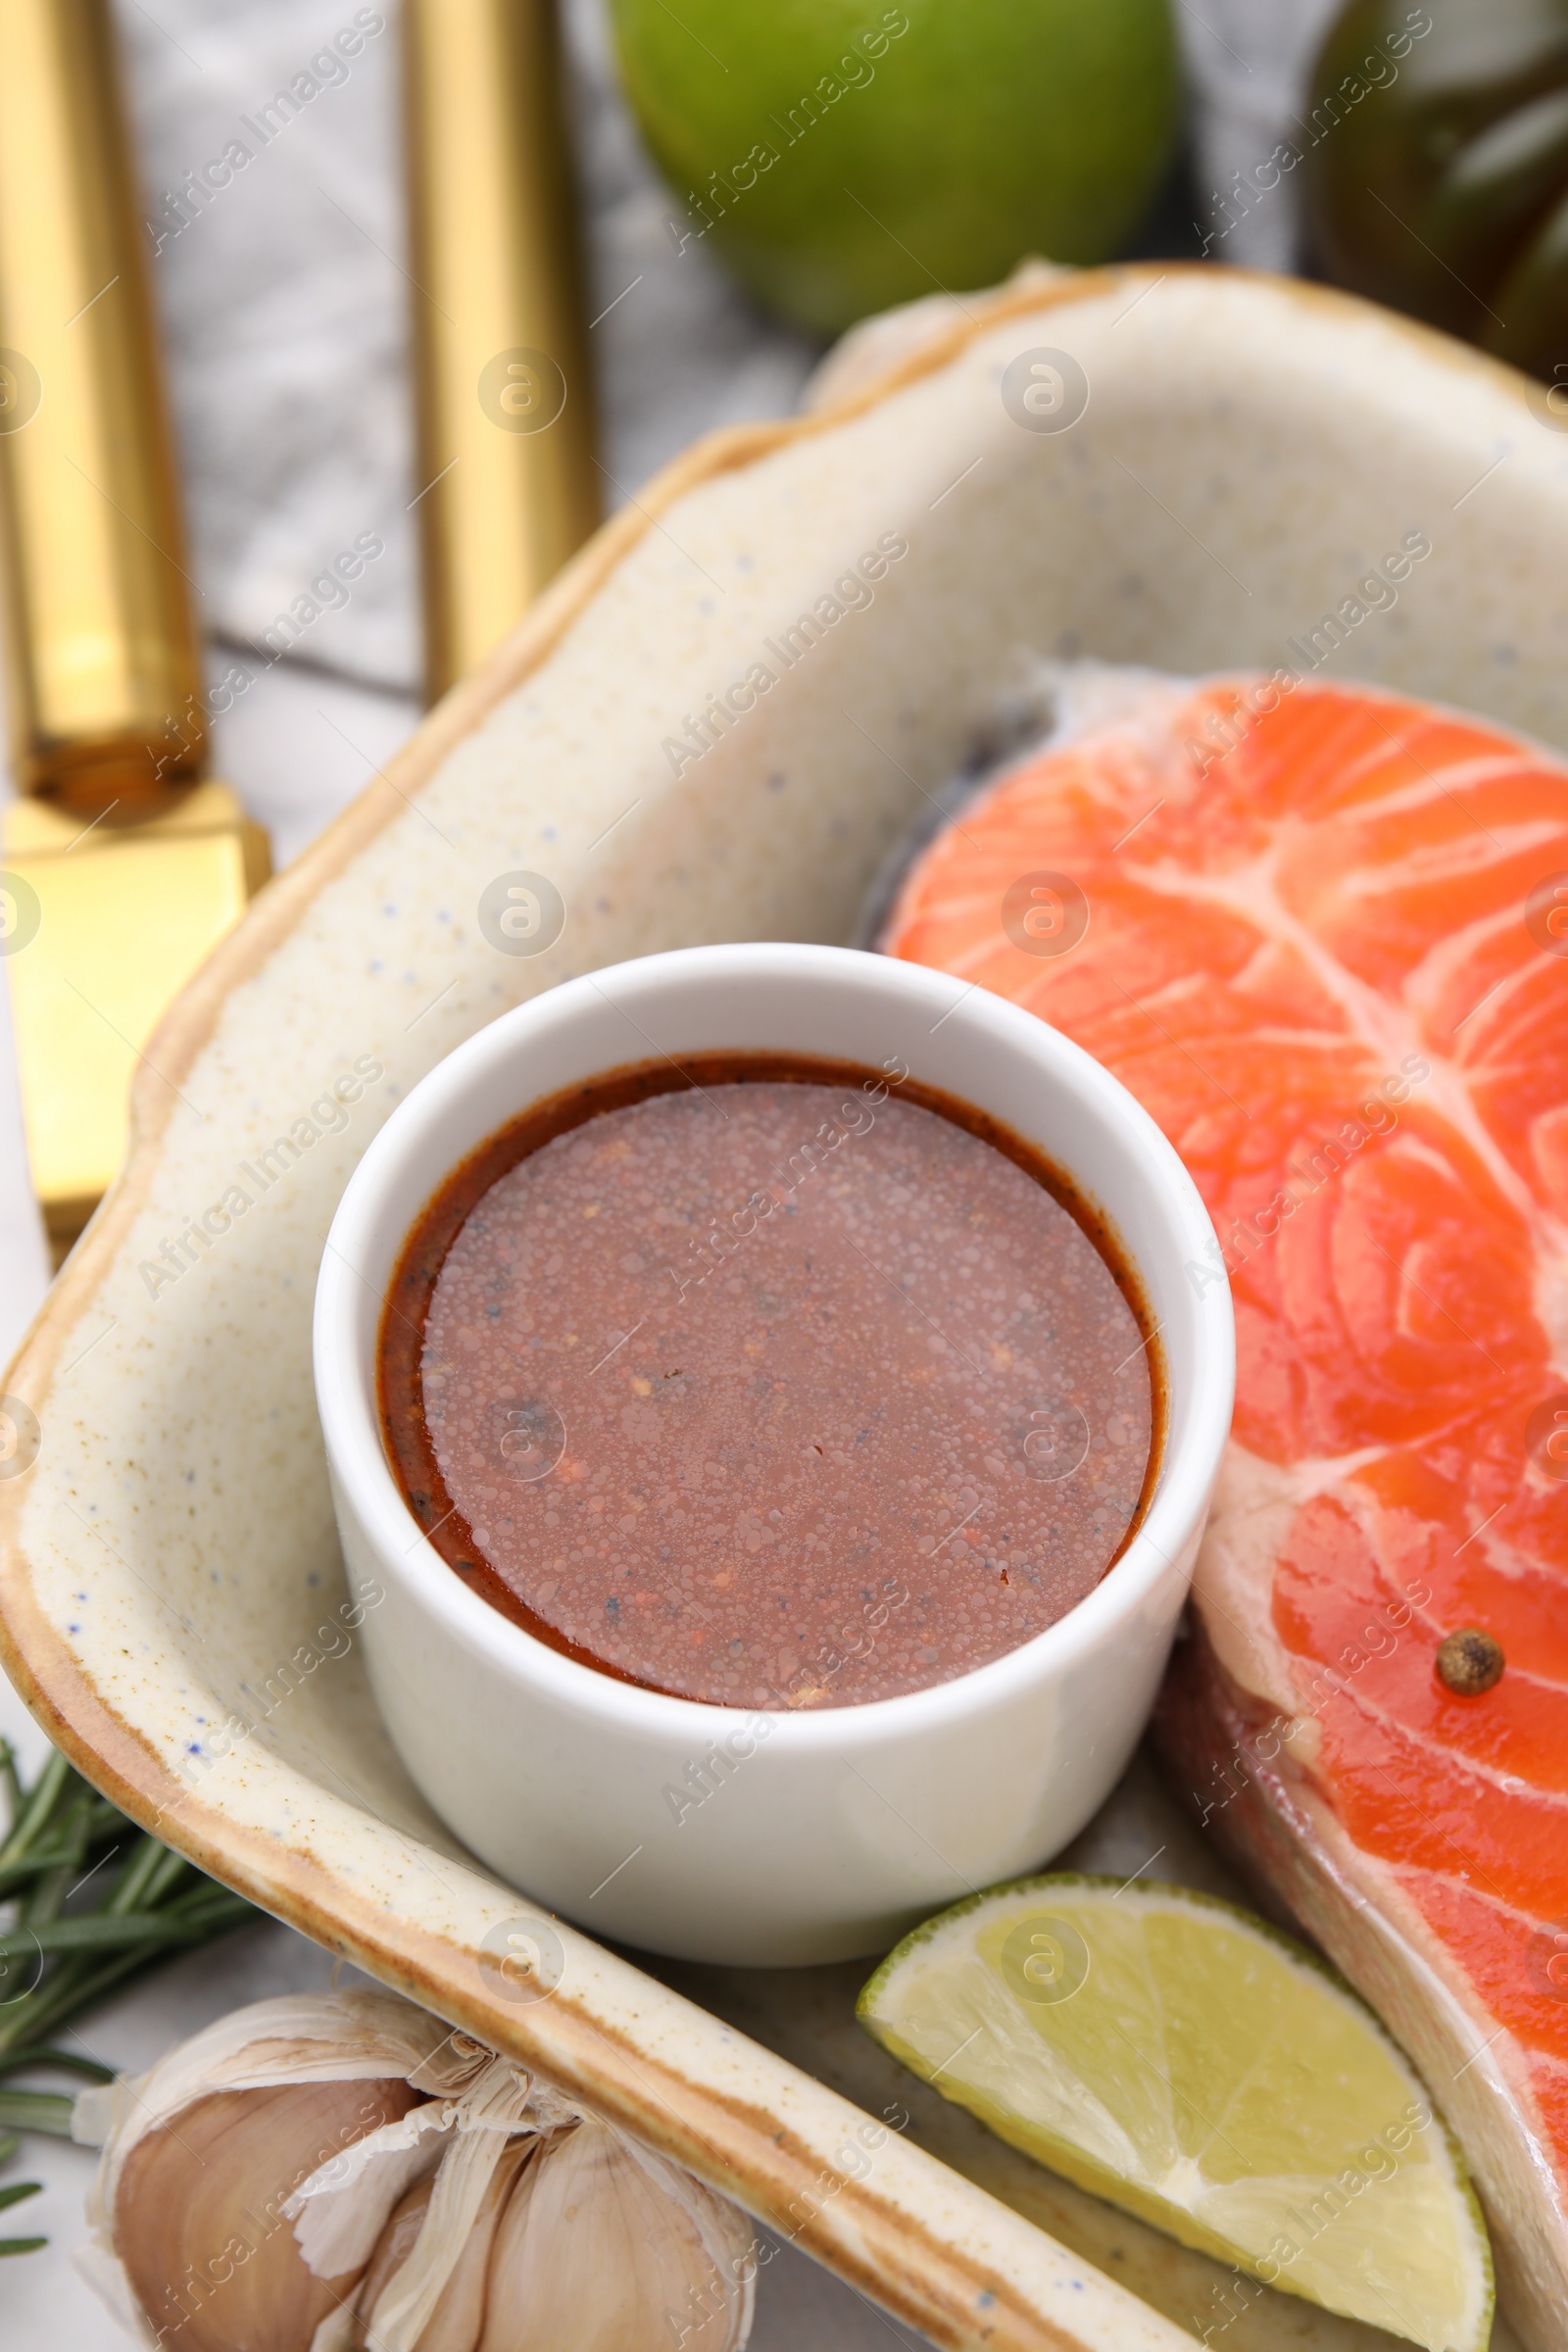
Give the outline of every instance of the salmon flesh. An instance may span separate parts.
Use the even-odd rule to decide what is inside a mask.
[[[972,799],[909,867],[878,944],[1026,1004],[1116,1071],[1175,1144],[1205,1198],[1220,1248],[1187,1270],[1196,1287],[1231,1282],[1240,1346],[1234,1436],[1156,1721],[1175,1781],[1235,1861],[1312,1935],[1404,2042],[1464,2145],[1493,2229],[1506,2308],[1532,2352],[1568,2343],[1568,765],[1538,746],[1483,721],[1368,687],[1242,674],[1195,684],[1101,671],[1077,698],[1089,706]],[[1446,1636],[1473,1627],[1469,1679],[1437,1659]]]

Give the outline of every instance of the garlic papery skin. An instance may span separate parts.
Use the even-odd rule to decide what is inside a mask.
[[[331,2277],[355,2262],[368,2260],[397,2197],[439,2157],[423,2220],[414,2246],[371,2305],[361,2297],[377,2352],[416,2352],[477,2225],[495,2172],[517,2137],[533,2142],[545,2129],[581,2112],[546,2086],[537,2085],[513,2062],[459,2032],[412,2077],[413,2086],[442,2095],[361,2142],[304,2185],[286,2208],[307,2260],[317,2277]],[[328,2329],[310,2352],[340,2352],[341,2337]],[[444,2145],[433,2148],[434,2134],[444,2135]]]
[[[687,2174],[644,2149],[612,2127],[586,2115],[580,2124],[554,2136],[523,2173],[495,2232],[478,2352],[646,2352],[695,2339],[705,2352],[741,2352],[751,2329],[755,2285],[751,2230],[736,2210]]]
[[[504,2149],[457,2260],[416,2340],[416,2352],[475,2352],[483,2324],[488,2268],[497,2225],[523,2166],[534,2156],[538,2142],[519,2138]],[[433,2183],[428,2178],[410,2190],[389,2221],[363,2280],[355,2303],[360,2317],[350,2340],[353,2352],[383,2352],[384,2340],[370,2319],[387,2288],[412,2256],[428,2213]]]
[[[418,2097],[404,2082],[371,2080],[287,2085],[209,2094],[140,2137],[120,2171],[114,2213],[114,2236],[131,2292],[149,2323],[182,2352],[298,2352],[358,2284],[358,2272],[323,2280],[311,2273],[281,2208],[300,2182],[353,2140],[400,2117]]]
[[[88,2205],[92,2238],[76,2263],[133,2338],[165,2352],[305,2352],[313,2332],[302,2314],[335,2309],[345,2274],[351,2291],[407,2179],[387,2180],[384,2205],[370,2217],[358,2262],[313,2272],[284,2207],[306,2180],[337,2165],[357,2141],[418,2113],[429,2092],[409,2081],[452,2039],[444,2024],[391,1993],[368,1991],[285,1997],[254,2004],[220,2020],[169,2054],[144,2076],[81,2093],[74,2110],[73,2137],[103,2150]]]

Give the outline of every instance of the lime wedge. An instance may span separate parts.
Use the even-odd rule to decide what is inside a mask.
[[[969,1898],[909,1935],[874,1975],[857,2005],[861,2024],[896,2057],[1012,2144],[1103,2198],[1258,2279],[1439,2352],[1482,2352],[1490,2334],[1494,2296],[1490,2244],[1459,2150],[1409,2063],[1359,1999],[1313,1954],[1244,1910],[1183,1887],[1061,1875],[1020,1881]]]

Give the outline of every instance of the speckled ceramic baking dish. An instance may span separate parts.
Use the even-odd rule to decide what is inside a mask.
[[[128,1811],[275,1914],[576,2089],[728,2192],[941,2345],[1136,2352],[1192,2343],[1219,2273],[1053,2181],[857,2049],[839,1976],[678,1972],[684,1991],[530,1909],[452,1845],[399,1769],[369,1701],[335,1541],[310,1380],[311,1298],[324,1233],[357,1154],[406,1088],[477,1025],[564,976],[684,941],[846,937],[888,843],[963,758],[1038,654],[1089,653],[1184,671],[1276,662],[1403,531],[1426,530],[1434,551],[1394,610],[1369,616],[1332,665],[1471,706],[1568,749],[1568,436],[1525,382],[1466,350],[1320,290],[1175,267],[1032,281],[874,337],[837,364],[837,404],[799,421],[733,431],[698,446],[591,544],[489,666],[444,702],[392,768],[257,906],[168,1019],[137,1084],[135,1144],[123,1175],[59,1282],[6,1385],[38,1416],[38,1458],[0,1487],[6,1663],[51,1734]],[[564,930],[542,954],[504,953],[479,905],[489,885],[543,874],[564,904]],[[1229,2328],[1227,2350],[1384,2341],[1272,2295]],[[1064,430],[1055,390],[1027,407],[1018,386],[1080,384],[1088,405]],[[546,1983],[510,1967],[511,1936],[542,1954]],[[906,348],[872,381],[869,355],[903,331]],[[857,564],[869,595],[834,590]]]

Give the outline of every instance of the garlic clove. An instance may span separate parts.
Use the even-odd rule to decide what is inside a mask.
[[[416,2183],[444,2167],[451,2152],[451,2135],[459,2111],[453,2103],[429,2099],[391,2123],[369,2132],[322,2165],[287,2201],[283,2209],[308,2268],[318,2278],[364,2273],[395,2208]]]
[[[403,2268],[412,2253],[425,2219],[433,2181],[428,2176],[409,2190],[394,2210],[370,2259],[356,2299],[357,2319],[351,2352],[367,2352],[373,2339],[368,2323],[385,2286]]]
[[[118,2167],[141,2135],[202,2095],[218,2090],[265,2087],[290,2081],[331,2081],[380,2077],[408,2080],[422,2070],[433,2072],[452,2037],[440,2021],[394,1994],[377,1989],[276,1996],[226,2014],[170,2052],[145,2074],[90,2089],[76,2100],[72,2136],[106,2151],[105,2197],[113,2205]],[[433,2079],[418,2085],[432,2094],[442,2086]]]
[[[362,2079],[299,2082],[198,2096],[136,2139],[118,2171],[113,2211],[114,2243],[133,2293],[160,2340],[177,2345],[179,2352],[297,2352],[357,2285],[359,2272],[319,2280],[309,2271],[281,2207],[314,2171],[367,2133],[402,2116],[419,2097],[403,2080]]]
[[[752,2308],[751,2230],[733,2207],[601,2121],[589,2117],[552,2139],[523,2174],[497,2228],[478,2352],[644,2352],[702,2330],[703,2352],[739,2352],[749,2330]]]
[[[432,2179],[427,2217],[412,2254],[379,2294],[373,2312],[373,2330],[379,2352],[415,2352],[476,2226],[498,2166],[518,2136],[537,2144],[542,2129],[528,2076],[509,2058],[472,2043],[473,2064],[458,2051],[459,2072],[466,2085],[455,2099],[431,2103],[439,2120],[450,2119],[451,2138]],[[322,2244],[341,2242],[335,2230],[324,2238],[313,2230],[305,2252],[318,2276],[341,2266],[322,2257]],[[368,2138],[326,2172],[345,2179],[375,2141]],[[431,2111],[422,2109],[378,2137],[383,2140],[405,2134]],[[429,2069],[421,2067],[410,2081],[416,2088],[429,2082]],[[393,2201],[389,2195],[378,2220],[383,2227]],[[412,2174],[397,2189],[413,2186]]]
[[[502,2155],[455,2267],[416,2343],[416,2352],[475,2352],[483,2321],[487,2271],[497,2225],[524,2163],[532,2156],[538,2143],[531,2138],[514,2141]],[[354,2352],[385,2352],[387,2341],[375,2317],[382,2294],[413,2253],[428,2212],[434,2181],[428,2177],[409,2191],[392,2216],[362,2282],[357,2301],[359,2330],[353,2338]]]

